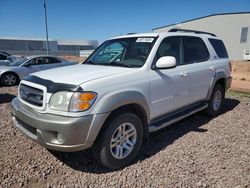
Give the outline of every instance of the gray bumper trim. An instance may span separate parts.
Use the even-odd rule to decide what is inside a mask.
[[[91,127],[97,123],[103,122],[107,116],[107,114],[91,115],[80,117],[67,117],[55,115],[38,113],[31,109],[23,105],[18,98],[14,98],[11,104],[13,109],[12,111],[13,115],[13,121],[17,128],[23,133],[30,138],[44,147],[54,150],[63,151],[77,151],[91,147],[95,138],[87,139]],[[103,126],[101,124],[97,126],[99,127]],[[91,130],[94,131],[100,131],[98,130]]]

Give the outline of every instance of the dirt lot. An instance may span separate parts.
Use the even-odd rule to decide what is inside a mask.
[[[232,63],[232,72],[233,80],[231,89],[234,90],[239,91],[250,92],[250,61],[235,61],[233,62]]]
[[[150,139],[144,143],[142,150],[134,163],[124,169],[117,171],[109,171],[97,165],[95,161],[91,158],[89,151],[85,151],[73,153],[50,152],[28,139],[23,135],[12,125],[10,111],[11,113],[10,102],[16,94],[16,87],[11,88],[0,88],[0,157],[0,187],[98,187],[250,187],[250,98],[247,98],[229,95],[225,102],[225,107],[223,113],[216,118],[211,119],[206,116],[199,113],[164,130],[156,134],[151,135]]]
[[[69,61],[74,61],[80,63],[84,62],[86,58],[86,57],[72,56],[63,56],[61,57]]]

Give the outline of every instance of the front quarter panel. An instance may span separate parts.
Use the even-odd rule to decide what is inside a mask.
[[[107,119],[111,112],[118,108],[128,104],[136,104],[141,106],[145,111],[148,119],[147,120],[149,123],[149,109],[148,104],[145,97],[139,92],[137,91],[124,91],[120,92],[117,92],[111,93],[103,98],[101,102],[96,106],[95,111],[96,116],[90,128],[87,138],[87,142],[92,143],[95,139],[100,131],[106,119]]]
[[[128,104],[136,104],[142,106],[145,111],[147,115],[148,118],[149,116],[149,107],[146,98],[140,92],[136,91],[123,91],[121,92],[117,92],[111,93],[103,98],[96,108],[96,113],[103,113],[110,112],[122,106],[124,106]]]

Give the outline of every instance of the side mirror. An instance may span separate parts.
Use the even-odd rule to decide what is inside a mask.
[[[159,58],[156,63],[156,65],[155,63],[156,68],[161,69],[165,69],[172,68],[176,66],[176,61],[175,57],[171,56],[164,56],[160,58]]]

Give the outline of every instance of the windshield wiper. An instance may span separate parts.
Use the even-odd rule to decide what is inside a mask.
[[[98,64],[92,61],[88,61],[81,64],[89,64],[96,65]]]

